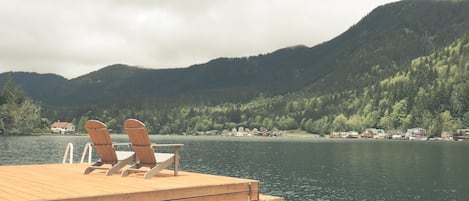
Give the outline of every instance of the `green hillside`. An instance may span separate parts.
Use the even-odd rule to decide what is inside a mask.
[[[311,113],[312,119],[302,119],[302,128],[311,132],[317,132],[324,133],[330,130],[342,131],[347,130],[362,130],[367,127],[375,127],[387,129],[398,129],[403,130],[414,127],[430,128],[430,134],[438,134],[444,131],[454,131],[459,128],[469,128],[469,83],[467,79],[469,75],[469,35],[466,34],[448,46],[438,50],[430,55],[414,59],[407,68],[396,72],[391,76],[374,83],[362,89],[356,89],[303,100],[295,104],[304,105],[305,113]],[[327,120],[329,128],[318,129]],[[298,102],[296,97],[293,103]],[[309,117],[309,114],[303,117]]]
[[[303,91],[271,97],[261,95],[246,104],[237,104],[227,103],[210,107],[203,105],[174,105],[156,106],[150,103],[139,105],[123,105],[103,110],[91,107],[89,117],[99,117],[105,120],[118,130],[121,122],[130,116],[146,120],[153,132],[166,133],[177,133],[229,128],[241,126],[252,128],[265,127],[271,129],[275,127],[281,129],[302,129],[312,133],[327,134],[333,131],[340,131],[353,130],[362,131],[368,127],[403,130],[415,127],[431,128],[429,134],[433,135],[446,131],[453,131],[459,128],[469,128],[469,80],[469,35],[465,35],[446,47],[440,49],[430,55],[414,59],[407,68],[397,71],[392,75],[363,88],[315,96]]]
[[[119,130],[125,118],[138,118],[148,123],[152,132],[177,133],[192,131],[231,128],[239,126],[287,129],[302,129],[309,132],[326,134],[334,130],[362,130],[367,127],[376,127],[388,129],[404,129],[412,127],[432,128],[431,133],[467,126],[468,101],[466,96],[468,88],[463,76],[467,74],[467,41],[469,30],[469,1],[437,1],[407,0],[378,7],[350,29],[332,40],[313,47],[297,46],[281,49],[268,54],[241,58],[218,58],[204,64],[194,65],[186,68],[158,70],[146,69],[119,64],[110,66],[71,80],[64,80],[60,77],[54,80],[44,79],[24,79],[24,74],[15,73],[15,79],[32,99],[42,101],[46,107],[44,115],[50,119],[73,120],[79,125],[89,118],[97,118],[109,124],[111,128]]]

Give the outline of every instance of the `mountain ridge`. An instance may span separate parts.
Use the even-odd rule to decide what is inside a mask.
[[[363,87],[392,74],[397,70],[405,68],[412,59],[429,54],[435,50],[448,44],[453,40],[469,30],[469,13],[464,11],[469,8],[467,1],[431,1],[405,0],[378,7],[349,29],[331,40],[312,47],[299,45],[280,49],[267,54],[262,54],[255,56],[235,58],[217,58],[202,64],[196,64],[185,68],[169,69],[149,69],[121,64],[115,64],[64,82],[60,80],[56,83],[26,81],[19,79],[18,83],[25,88],[26,93],[32,98],[42,101],[47,105],[56,106],[83,106],[91,104],[99,104],[103,105],[121,102],[122,100],[138,102],[144,100],[164,100],[173,101],[183,97],[195,102],[211,102],[215,104],[226,102],[242,102],[249,101],[260,93],[271,96],[305,90],[313,95],[337,92],[357,87]],[[429,17],[426,13],[433,13]]]

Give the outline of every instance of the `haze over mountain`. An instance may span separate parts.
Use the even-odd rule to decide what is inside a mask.
[[[344,31],[376,7],[397,0],[356,0],[352,1],[334,0],[322,1],[300,0],[279,1],[261,0],[200,0],[195,2],[163,0],[157,1],[108,0],[100,1],[42,1],[17,0],[1,2],[0,10],[0,32],[2,36],[0,40],[0,73],[11,71],[20,71],[44,73],[54,73],[70,79],[115,63],[124,63],[156,69],[180,67],[187,67],[194,64],[205,63],[212,59],[220,57],[241,57],[271,52],[276,49],[298,44],[303,44],[311,46],[331,39]]]
[[[379,70],[379,77],[384,77],[406,66],[411,59],[428,54],[439,48],[448,44],[463,33],[467,32],[469,15],[466,9],[468,3],[464,1],[417,1],[413,0],[394,3],[379,7],[347,31],[330,41],[313,47],[295,46],[281,49],[269,54],[240,58],[218,58],[204,64],[195,65],[187,68],[157,70],[145,69],[119,64],[108,66],[102,69],[71,80],[67,80],[59,76],[19,73],[15,75],[17,81],[31,98],[42,101],[47,105],[66,106],[74,106],[146,99],[170,99],[191,96],[194,100],[227,101],[247,101],[261,93],[268,95],[282,94],[308,88],[312,94],[321,94],[326,85],[328,93],[332,90],[340,90],[352,86],[366,86],[377,78],[366,77],[367,72]]]

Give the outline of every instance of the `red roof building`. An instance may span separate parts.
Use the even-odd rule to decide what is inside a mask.
[[[73,123],[66,122],[62,122],[59,121],[55,122],[51,125],[51,132],[54,133],[58,133],[63,134],[75,132],[75,127]]]

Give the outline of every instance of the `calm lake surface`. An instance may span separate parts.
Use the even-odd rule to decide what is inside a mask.
[[[238,177],[260,180],[261,184],[261,193],[282,196],[288,201],[298,201],[315,200],[319,201],[354,200],[386,201],[429,200],[441,201],[446,200],[469,200],[469,142],[392,141],[358,140],[296,139],[289,138],[225,137],[159,136],[151,136],[153,143],[181,143],[186,144],[181,152],[180,170]],[[79,161],[85,144],[90,140],[87,136],[30,136],[26,137],[0,137],[0,165],[60,163],[67,143],[72,142],[75,146],[75,161]],[[112,135],[114,142],[127,142],[127,135]]]

